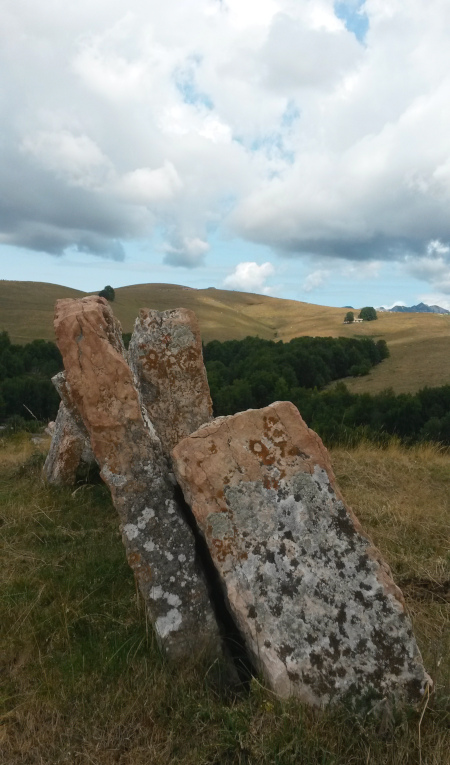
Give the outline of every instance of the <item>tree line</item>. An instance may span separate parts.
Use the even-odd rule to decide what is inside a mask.
[[[33,416],[40,421],[54,419],[59,405],[59,397],[51,382],[51,377],[63,369],[61,354],[55,343],[43,340],[36,340],[24,345],[12,344],[7,332],[3,331],[0,335],[0,419],[5,419],[14,415],[22,417],[27,420]]]
[[[372,367],[388,357],[389,353],[385,340],[374,341],[368,338],[350,338],[298,337],[287,343],[265,340],[255,337],[248,337],[243,340],[213,341],[204,346],[204,359],[215,409],[218,415],[232,414],[242,409],[262,407],[275,400],[291,399],[292,391],[297,388],[311,388],[322,389],[331,382],[349,376],[366,375]]]

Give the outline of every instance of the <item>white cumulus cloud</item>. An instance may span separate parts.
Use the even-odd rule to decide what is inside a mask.
[[[271,262],[266,262],[260,265],[255,262],[241,262],[235,268],[233,272],[224,279],[224,286],[233,289],[266,294],[270,294],[270,287],[265,285],[266,280],[276,272]]]
[[[316,289],[321,286],[326,282],[330,275],[330,271],[323,269],[318,269],[307,276],[302,286],[303,290],[306,292],[310,292]]]
[[[150,205],[156,202],[162,202],[170,200],[179,192],[183,184],[175,168],[172,163],[166,162],[163,167],[155,169],[145,168],[140,168],[124,174],[117,182],[115,187],[119,196],[130,204],[145,205]]]

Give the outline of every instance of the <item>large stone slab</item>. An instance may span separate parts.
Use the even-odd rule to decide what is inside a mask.
[[[279,402],[268,407],[214,420],[178,444],[173,451],[174,470],[205,538],[222,581],[231,610],[255,662],[274,691],[284,697],[294,694],[310,704],[324,705],[349,695],[392,694],[417,702],[430,680],[424,669],[400,591],[393,582],[389,568],[365,534],[351,510],[345,506],[336,484],[328,455],[319,437],[305,425],[297,409],[289,402]]]
[[[184,519],[180,503],[176,496],[176,485],[163,455],[161,443],[148,417],[143,414],[131,371],[124,356],[120,327],[106,301],[98,296],[76,300],[59,300],[55,312],[55,330],[58,345],[62,354],[71,398],[84,423],[104,481],[108,486],[122,522],[122,532],[128,559],[136,577],[160,642],[171,657],[188,658],[206,649],[216,655],[220,651],[217,627],[206,586],[197,562],[193,535]]]
[[[187,309],[180,308],[161,312],[142,308],[136,321],[128,351],[128,361],[136,377],[142,401],[161,440],[164,452],[169,455],[172,448],[183,438],[211,419],[212,405],[202,353],[200,330],[195,314]]]

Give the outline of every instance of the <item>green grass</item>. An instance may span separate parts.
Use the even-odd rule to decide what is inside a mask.
[[[39,481],[43,455],[30,444],[29,436],[17,435],[0,442],[0,479],[2,570],[0,610],[2,694],[0,712],[0,763],[7,765],[49,765],[64,763],[99,765],[239,765],[445,765],[450,762],[449,607],[442,590],[433,590],[431,584],[444,584],[449,575],[448,532],[450,456],[432,449],[406,451],[394,446],[385,451],[364,445],[355,450],[333,450],[333,461],[343,491],[406,587],[405,593],[426,664],[437,686],[425,710],[400,709],[366,717],[339,707],[323,711],[308,708],[295,701],[281,702],[255,678],[249,688],[229,688],[217,665],[170,665],[157,648],[125,559],[117,518],[105,486],[81,485],[74,491],[46,487]]]

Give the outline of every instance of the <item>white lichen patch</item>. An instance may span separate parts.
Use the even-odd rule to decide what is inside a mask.
[[[139,530],[137,525],[136,524],[128,523],[123,526],[123,532],[127,538],[130,541],[136,538],[139,534]]]
[[[151,508],[145,507],[140,517],[138,518],[137,525],[140,530],[144,529],[147,524],[151,519],[155,517],[155,511]]]
[[[157,618],[155,624],[155,628],[160,638],[164,639],[171,633],[179,629],[182,623],[182,616],[179,610],[171,608],[166,615]]]
[[[172,607],[180,606],[182,601],[180,597],[174,593],[166,593],[165,597],[169,605],[174,606]]]
[[[165,504],[166,504],[168,514],[170,515],[174,515],[172,514],[176,513],[176,506],[174,501],[172,500],[166,500]]]
[[[114,473],[110,470],[106,464],[101,468],[101,473],[105,481],[108,485],[111,484],[117,488],[123,488],[126,484],[128,480],[126,476],[119,474]]]

